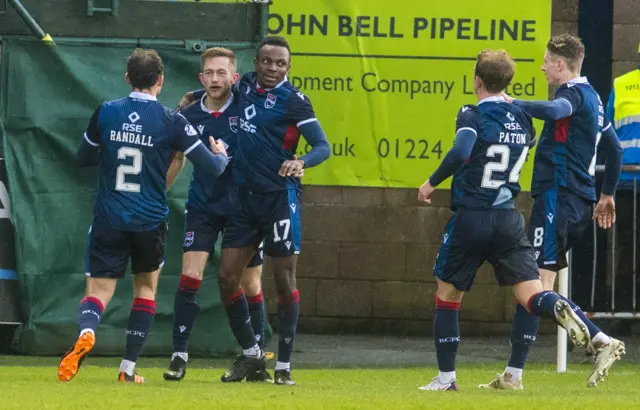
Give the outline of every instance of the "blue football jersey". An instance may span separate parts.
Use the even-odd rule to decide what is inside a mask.
[[[192,104],[181,111],[188,121],[196,127],[201,135],[202,142],[208,146],[208,139],[210,135],[217,139],[222,139],[227,146],[226,150],[230,159],[235,155],[238,125],[238,107],[232,95],[226,104],[218,112],[213,112],[204,105],[205,93],[201,98],[199,103]],[[230,195],[231,174],[232,174],[231,166],[227,166],[223,174],[214,179],[195,168],[191,178],[186,206],[186,211],[191,211],[227,215],[231,210],[232,203]]]
[[[187,154],[201,143],[198,133],[183,116],[157,102],[156,98],[148,94],[133,92],[127,97],[103,103],[95,112],[90,121],[84,137],[89,144],[100,148],[100,158],[98,168],[98,183],[94,207],[94,217],[116,229],[128,231],[144,231],[151,230],[167,219],[169,211],[167,203],[166,182],[166,174],[174,153],[179,150]]]
[[[237,149],[233,161],[233,178],[236,183],[256,192],[267,192],[283,190],[293,187],[299,188],[301,184],[299,178],[278,176],[278,172],[284,160],[291,160],[296,151],[300,135],[298,127],[308,122],[316,120],[312,105],[307,97],[285,80],[273,89],[263,89],[257,85],[255,72],[244,75],[234,88],[234,92],[239,102],[239,120]]]
[[[456,132],[466,128],[476,133],[477,138],[467,162],[454,174],[452,185],[452,209],[465,208],[477,209],[501,207],[511,204],[520,191],[519,178],[521,170],[527,158],[528,151],[535,143],[535,130],[530,116],[516,106],[508,103],[499,97],[490,97],[481,101],[477,106],[469,105],[463,106],[458,114],[456,122]]]
[[[596,197],[594,176],[595,172],[597,146],[603,131],[611,125],[605,114],[603,105],[598,94],[584,76],[562,85],[557,91],[554,98],[567,100],[572,108],[571,116],[555,121],[545,121],[544,126],[535,156],[532,184],[532,196],[537,196],[556,186],[560,186],[587,200],[595,201]]]

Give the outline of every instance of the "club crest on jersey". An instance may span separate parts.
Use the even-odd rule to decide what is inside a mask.
[[[198,134],[192,125],[188,124],[186,125],[185,126],[185,131],[188,136],[197,136]]]
[[[190,247],[193,243],[194,239],[194,235],[195,236],[193,231],[189,231],[185,233],[184,246],[185,247]]]
[[[274,107],[277,100],[277,97],[274,95],[270,93],[268,93],[264,105],[266,109],[270,109],[270,108]]]
[[[229,127],[232,132],[237,133],[238,119],[240,118],[237,116],[233,116],[235,117],[229,117]]]

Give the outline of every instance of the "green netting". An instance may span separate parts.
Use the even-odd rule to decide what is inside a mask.
[[[124,78],[126,59],[133,49],[125,46],[49,45],[30,40],[3,38],[2,45],[0,95],[2,106],[0,116],[5,128],[4,143],[16,236],[17,269],[20,283],[24,325],[18,329],[14,342],[15,349],[30,354],[58,354],[65,350],[77,334],[76,315],[77,303],[85,294],[84,254],[88,228],[91,222],[96,170],[76,167],[75,152],[91,114],[102,101],[122,97],[130,92]],[[166,263],[161,276],[157,298],[157,312],[152,330],[143,354],[170,354],[174,294],[178,284],[182,260],[183,212],[191,167],[188,163],[170,193],[170,215]],[[198,355],[217,355],[232,353],[236,348],[218,292],[216,276],[219,254],[218,250],[210,259],[202,287],[198,295],[201,310],[190,345],[190,353]],[[95,350],[96,354],[122,354],[125,339],[124,335],[132,299],[132,277],[119,282],[115,296],[102,318]],[[159,100],[169,106],[175,106],[185,91],[198,88],[199,55],[175,49],[158,49],[165,62],[165,85]],[[236,50],[240,71],[248,71],[253,55],[253,50]]]

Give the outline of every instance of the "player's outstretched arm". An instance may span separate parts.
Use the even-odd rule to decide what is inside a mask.
[[[173,126],[173,146],[175,150],[183,152],[185,156],[189,159],[198,170],[213,177],[216,177],[223,173],[229,161],[224,145],[223,141],[214,141],[210,136],[211,151],[204,145],[200,139],[200,135],[181,113],[176,113]]]
[[[538,101],[518,100],[514,100],[513,103],[521,108],[532,116],[539,119],[555,121],[567,117],[571,115],[573,110],[571,104],[565,98],[558,98],[552,101]]]
[[[464,107],[459,111],[456,123],[456,136],[453,147],[444,157],[440,165],[436,170],[419,189],[418,199],[423,202],[430,203],[429,197],[439,184],[454,174],[459,168],[463,166],[465,161],[470,156],[477,138],[477,132],[478,126],[477,121],[477,115],[474,110],[468,107]]]
[[[570,116],[581,103],[581,95],[576,91],[570,89],[566,89],[559,93],[553,101],[534,101],[514,99],[503,92],[502,96],[509,102],[518,106],[530,115],[539,119],[555,121]]]
[[[189,159],[198,170],[211,176],[216,177],[223,173],[229,162],[229,160],[223,145],[221,150],[217,143],[213,144],[217,146],[217,151],[212,152],[208,150],[202,142],[199,139],[195,144],[184,152],[185,156]]]
[[[181,99],[175,109],[179,111],[191,105],[196,101],[201,98],[204,93],[204,89],[200,89],[202,90],[191,91],[187,92]]]
[[[183,168],[184,164],[184,154],[181,152],[176,152],[167,171],[166,184],[166,189],[169,190],[172,186]]]

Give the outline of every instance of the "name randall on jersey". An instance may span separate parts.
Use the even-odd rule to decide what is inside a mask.
[[[153,147],[152,141],[153,137],[149,135],[142,134],[142,125],[131,124],[129,123],[124,123],[122,126],[122,131],[110,130],[110,140],[117,142],[125,142],[142,146]]]

